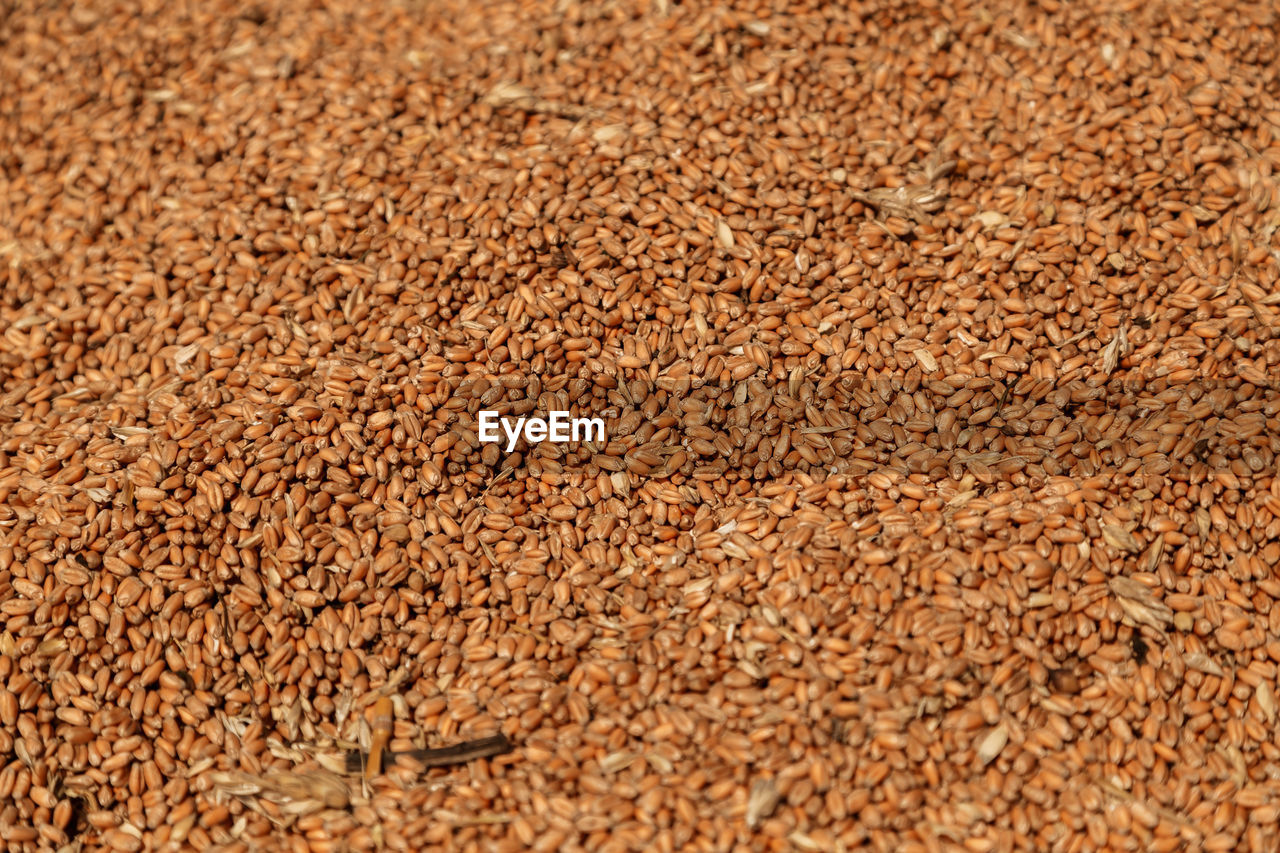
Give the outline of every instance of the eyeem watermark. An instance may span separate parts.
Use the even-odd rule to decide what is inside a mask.
[[[506,453],[513,451],[522,433],[529,445],[548,441],[562,443],[584,441],[605,442],[605,421],[600,418],[572,418],[568,411],[550,411],[548,419],[537,417],[503,418],[494,410],[482,410],[479,414],[478,430],[481,443],[495,443],[502,440],[498,430],[507,437]]]

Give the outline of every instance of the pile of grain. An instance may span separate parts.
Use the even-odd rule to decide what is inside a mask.
[[[1269,3],[1033,2],[706,3],[701,0],[175,3],[8,3],[0,17],[0,830],[11,849],[251,849],[1084,851],[1275,850],[1280,800],[1277,664],[1280,660],[1280,351],[1279,22]],[[341,751],[369,741],[366,708],[392,697],[395,750],[505,732],[515,751],[455,768],[346,774]],[[479,409],[568,409],[608,420],[607,443],[504,448],[476,441]]]

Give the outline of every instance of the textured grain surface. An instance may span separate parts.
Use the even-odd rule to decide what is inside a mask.
[[[1277,665],[1280,661],[1280,340],[1277,19],[1269,4],[1154,2],[736,4],[733,11],[700,2],[0,3],[0,836],[12,849],[254,849],[1083,851],[1276,850],[1280,800]],[[503,449],[475,438],[480,408],[520,415],[559,407],[607,419],[607,443]],[[385,762],[383,774],[347,772],[348,751],[374,743],[397,756],[502,733],[514,751],[452,768]]]

